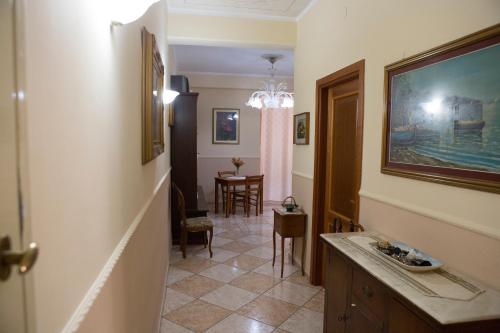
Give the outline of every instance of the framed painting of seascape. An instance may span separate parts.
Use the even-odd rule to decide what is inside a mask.
[[[212,144],[239,144],[239,117],[240,111],[239,109],[219,108],[213,108],[212,131]]]
[[[500,24],[385,67],[385,111],[381,173],[388,174],[493,192],[500,193]]]

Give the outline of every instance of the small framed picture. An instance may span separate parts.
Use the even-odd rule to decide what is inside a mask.
[[[293,143],[299,145],[309,145],[309,125],[310,115],[309,111],[304,113],[294,115],[294,132]]]
[[[239,140],[240,124],[239,119],[240,113],[240,109],[222,108],[213,108],[212,131],[212,144],[239,144]]]

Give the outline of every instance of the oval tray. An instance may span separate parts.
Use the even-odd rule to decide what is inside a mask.
[[[412,249],[422,257],[422,259],[429,261],[431,264],[431,266],[413,266],[407,265],[388,255],[379,250],[378,250],[376,242],[371,244],[373,246],[377,253],[381,254],[383,257],[395,263],[399,266],[409,271],[416,272],[425,272],[435,270],[443,266],[443,262],[434,258],[430,256],[425,253],[411,247],[404,243],[397,241],[390,241],[391,245],[401,248],[403,250],[408,251],[412,250]]]

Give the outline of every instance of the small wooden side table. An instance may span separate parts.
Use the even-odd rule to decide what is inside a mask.
[[[276,232],[281,236],[281,278],[283,278],[284,260],[284,239],[292,237],[292,263],[293,265],[294,242],[295,237],[303,237],[302,248],[301,265],[302,275],[304,275],[304,266],[305,244],[305,232],[307,215],[301,210],[297,210],[293,212],[287,212],[283,209],[273,209],[274,213],[273,242],[273,260],[272,264],[274,267],[276,254]]]

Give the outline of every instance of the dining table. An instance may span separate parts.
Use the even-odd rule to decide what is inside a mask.
[[[215,183],[215,207],[214,211],[216,215],[220,211],[218,210],[219,206],[219,188],[224,186],[228,189],[226,192],[226,196],[225,200],[226,200],[225,210],[224,214],[227,219],[229,216],[230,188],[238,186],[244,186],[245,182],[246,176],[242,176],[236,175],[238,176],[218,177],[214,177]],[[263,183],[261,187],[261,191],[259,194],[259,203],[260,209],[259,207],[260,214],[263,214]]]

